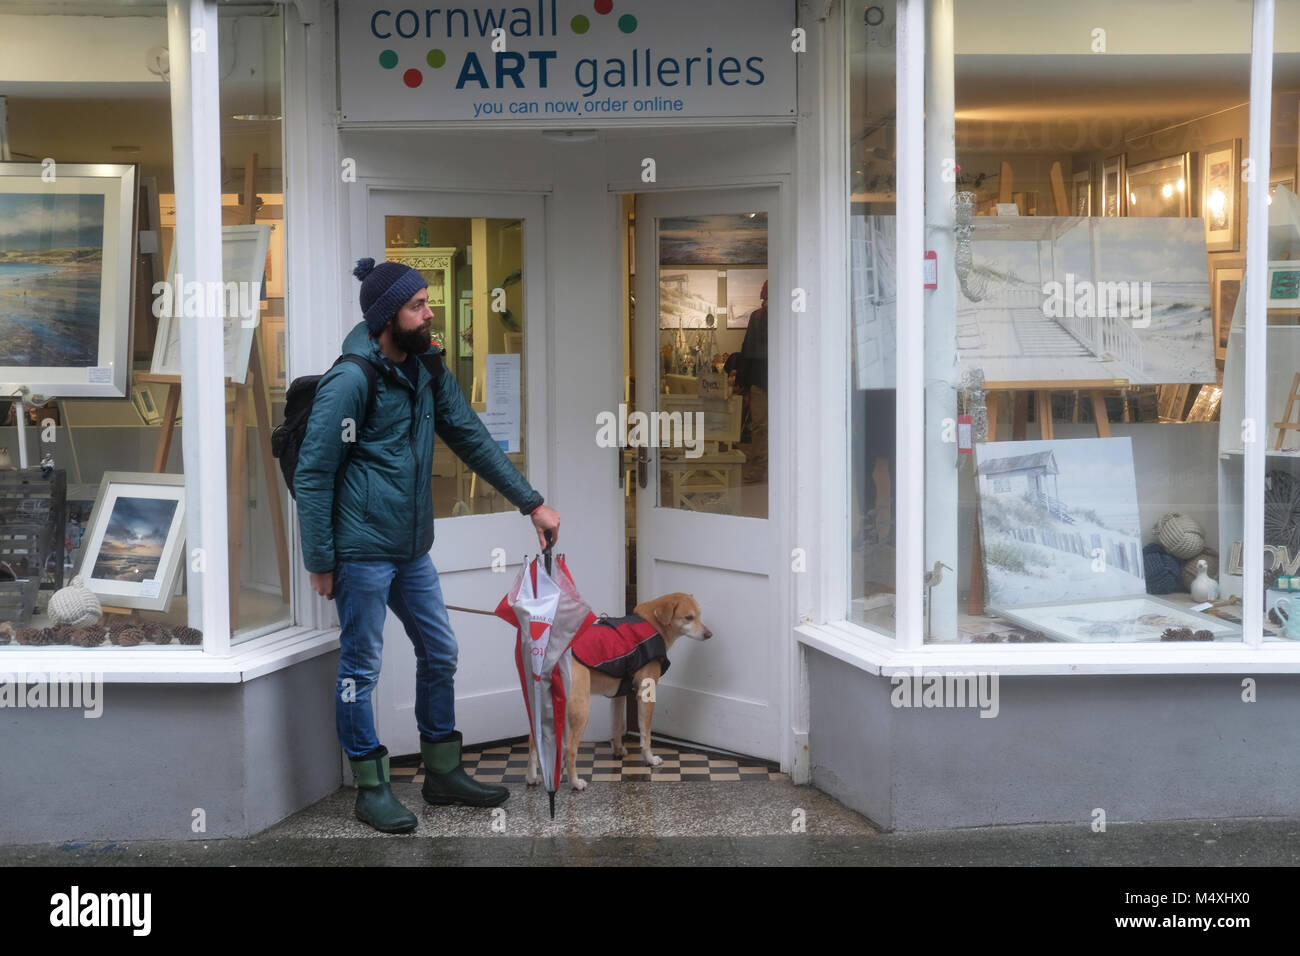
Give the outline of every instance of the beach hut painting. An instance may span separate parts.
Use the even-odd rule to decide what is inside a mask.
[[[125,397],[126,387],[135,196],[135,166],[59,164],[52,173],[40,164],[0,163],[0,386],[9,394],[22,387],[45,397]]]
[[[1083,439],[984,443],[976,445],[981,543],[989,606],[1002,607],[1108,597],[1121,597],[1146,594],[1131,438]]]

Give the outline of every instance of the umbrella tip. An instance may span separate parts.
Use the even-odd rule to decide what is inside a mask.
[[[555,819],[555,809],[556,793],[553,791],[548,792],[550,815],[551,819]]]

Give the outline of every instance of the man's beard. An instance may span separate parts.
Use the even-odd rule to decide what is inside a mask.
[[[421,354],[429,350],[431,346],[430,325],[426,323],[412,330],[404,330],[399,327],[398,318],[393,318],[391,327],[393,344],[400,350],[408,353]]]

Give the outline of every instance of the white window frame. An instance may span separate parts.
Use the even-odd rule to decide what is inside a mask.
[[[337,649],[339,632],[324,600],[311,593],[302,560],[295,560],[295,594],[314,598],[295,602],[296,620],[232,647],[228,600],[226,432],[222,332],[216,323],[195,323],[195,332],[182,337],[182,400],[188,426],[181,435],[188,497],[187,539],[224,543],[207,549],[203,574],[189,573],[190,625],[203,631],[203,648],[4,648],[0,653],[0,674],[30,676],[54,672],[95,674],[106,683],[241,683]],[[339,261],[338,199],[332,190],[311,189],[310,182],[335,182],[337,137],[332,134],[335,61],[332,17],[322,17],[312,0],[293,0],[284,10],[284,90],[287,236],[312,236],[313,250],[324,258],[296,256],[292,247],[286,249],[286,305],[290,288],[296,300],[286,316],[306,315],[334,334],[289,336],[289,375],[302,368],[324,368],[339,351],[339,298],[305,272],[307,261]],[[219,71],[217,0],[167,0],[176,202],[192,204],[196,215],[177,222],[186,228],[187,240],[177,242],[178,272],[197,281],[221,276]],[[206,55],[190,56],[193,30],[206,33]],[[289,509],[294,553],[298,554],[295,512]]]
[[[798,488],[818,488],[819,551],[826,559],[809,607],[794,628],[796,641],[867,672],[886,676],[923,669],[993,670],[1001,674],[1221,674],[1300,673],[1300,643],[1263,643],[1261,607],[1252,602],[1243,605],[1245,639],[1238,643],[1060,645],[960,645],[923,643],[924,503],[923,443],[924,347],[922,322],[907,319],[923,315],[924,131],[923,119],[926,6],[952,0],[897,0],[897,45],[898,385],[896,515],[898,525],[896,638],[847,619],[850,548],[847,517],[847,476],[852,463],[845,435],[846,395],[852,384],[850,365],[834,343],[848,343],[849,276],[842,268],[821,275],[829,310],[821,335],[822,350],[835,352],[835,373],[822,379],[820,407],[838,412],[799,422],[818,433],[821,456],[797,456]],[[1253,0],[1249,134],[1255,174],[1247,189],[1246,368],[1265,367],[1267,216],[1275,0]],[[854,5],[840,3],[838,39],[828,30],[819,101],[811,113],[822,117],[821,164],[830,178],[824,183],[818,210],[827,222],[818,235],[825,263],[849,262],[847,234],[848,183],[843,173],[849,132],[845,127],[849,76],[845,39]],[[1262,588],[1264,443],[1262,437],[1246,446],[1244,470],[1243,592],[1258,594]],[[1264,375],[1246,376],[1246,417],[1266,422]],[[826,462],[842,462],[843,468],[824,468]],[[800,536],[811,529],[801,520]]]

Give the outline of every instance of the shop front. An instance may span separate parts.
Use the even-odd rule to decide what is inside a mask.
[[[447,370],[512,462],[564,517],[559,545],[588,603],[613,616],[670,591],[694,594],[715,638],[678,644],[656,697],[656,735],[771,762],[888,828],[1294,814],[1300,662],[1288,591],[1300,589],[1292,534],[1300,372],[1286,345],[1300,307],[1288,262],[1300,256],[1296,179],[1300,17],[1272,1],[1182,4],[1176,26],[1161,2],[1021,5],[1002,0],[673,2],[548,0],[516,6],[171,2],[0,7],[0,332],[12,470],[0,470],[1,601],[0,800],[0,841],[196,839],[256,833],[350,780],[334,730],[337,612],[307,586],[293,502],[269,449],[291,380],[327,369],[358,319],[356,259],[401,261],[422,273]],[[434,559],[449,606],[492,611],[537,543],[531,524],[439,441],[433,457]],[[524,735],[511,632],[499,620],[455,609],[457,724],[469,745]],[[417,753],[414,653],[392,615],[374,705],[378,736],[394,755]],[[595,707],[586,737],[607,739],[611,719]]]

